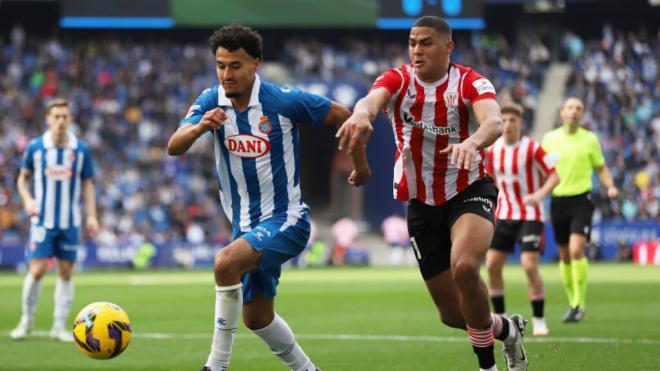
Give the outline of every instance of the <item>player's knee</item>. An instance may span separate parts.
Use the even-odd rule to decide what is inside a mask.
[[[252,331],[262,329],[269,325],[272,321],[272,317],[270,320],[267,318],[263,316],[244,316],[243,321],[246,327]]]
[[[479,264],[474,262],[468,261],[459,261],[455,266],[453,270],[453,275],[454,281],[458,287],[468,287],[478,285],[480,279],[479,272]]]
[[[491,261],[487,261],[486,265],[489,276],[493,277],[494,276],[498,277],[502,274],[502,269],[501,265]]]
[[[216,253],[214,261],[214,271],[217,276],[230,276],[239,275],[242,273],[237,271],[237,264],[236,260],[231,252],[226,249],[222,249]]]

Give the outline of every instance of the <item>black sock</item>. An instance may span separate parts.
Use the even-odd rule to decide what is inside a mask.
[[[473,352],[477,355],[480,368],[483,369],[489,369],[495,365],[494,348],[495,346],[491,345],[487,347],[479,347],[473,346]]]
[[[493,307],[493,312],[497,314],[501,314],[505,313],[505,307],[504,296],[502,295],[500,296],[491,296],[491,300]]]
[[[502,341],[508,337],[510,331],[509,324],[509,320],[504,316],[495,314],[497,315],[495,316],[499,316],[502,322],[502,329],[499,335],[495,334],[494,335],[497,340],[501,340]]]
[[[533,312],[533,316],[539,318],[545,317],[544,316],[544,299],[536,299],[538,300],[533,300],[531,301]]]

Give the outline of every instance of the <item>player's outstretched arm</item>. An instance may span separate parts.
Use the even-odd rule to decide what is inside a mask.
[[[366,149],[365,145],[358,145],[356,149],[350,153],[354,168],[348,180],[350,184],[358,187],[366,183],[366,182],[371,175],[371,171],[366,156]],[[351,115],[351,111],[347,108],[333,101],[329,112],[323,124],[336,124],[339,128]]]
[[[476,151],[487,147],[494,143],[499,138],[502,133],[502,123],[500,109],[498,103],[493,99],[483,99],[473,103],[473,110],[479,126],[476,132],[461,143],[450,145],[441,151],[441,153],[451,153],[451,163],[461,169],[470,170],[474,159],[476,155]]]
[[[376,88],[370,92],[356,103],[353,114],[344,123],[336,135],[339,140],[339,150],[348,149],[348,153],[353,152],[359,144],[365,146],[369,139],[373,130],[371,123],[379,112],[383,109],[391,97],[390,93],[384,88]]]
[[[86,210],[86,224],[87,230],[90,236],[94,236],[97,232],[99,227],[99,222],[98,222],[96,205],[95,194],[95,189],[93,181],[90,177],[89,179],[83,180],[83,191]]]
[[[36,203],[30,191],[29,182],[29,178],[31,174],[30,170],[25,168],[21,168],[17,181],[17,188],[21,197],[25,210],[30,217],[39,215],[36,207]]]
[[[199,122],[198,124],[186,124],[181,126],[170,138],[168,142],[168,154],[172,156],[176,156],[184,154],[200,136],[208,131],[218,129],[221,127],[226,119],[226,114],[221,108],[217,107],[214,109],[206,112]]]

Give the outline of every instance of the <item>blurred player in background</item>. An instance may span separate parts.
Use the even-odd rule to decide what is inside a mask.
[[[556,169],[561,181],[552,193],[551,208],[551,220],[560,255],[560,272],[570,306],[563,318],[563,322],[578,322],[585,316],[588,267],[588,263],[584,253],[585,247],[590,237],[594,205],[591,199],[592,179],[593,169],[596,171],[601,182],[607,189],[608,198],[617,198],[618,190],[614,184],[612,176],[606,164],[597,135],[581,127],[584,114],[584,104],[579,98],[571,97],[566,100],[560,112],[562,126],[545,134],[542,144],[545,151],[557,162]]]
[[[46,106],[46,121],[49,128],[43,135],[32,140],[26,148],[17,182],[17,187],[27,213],[31,217],[30,239],[26,254],[29,264],[29,270],[24,281],[22,293],[22,314],[19,324],[9,335],[14,339],[24,339],[34,328],[35,312],[41,291],[41,280],[47,270],[50,258],[54,256],[57,261],[57,275],[54,297],[54,321],[50,336],[61,341],[73,342],[73,338],[67,320],[73,300],[74,292],[72,277],[77,250],[80,245],[80,228],[82,221],[80,207],[81,192],[84,198],[86,209],[86,226],[89,234],[94,235],[98,229],[98,222],[96,213],[95,192],[93,181],[94,170],[88,145],[68,130],[72,120],[68,102],[63,99],[54,99]],[[34,178],[33,193],[28,185],[30,176]]]
[[[274,310],[274,299],[283,263],[302,252],[308,242],[310,223],[308,207],[302,200],[300,188],[299,143],[298,124],[341,124],[351,115],[348,109],[325,98],[296,89],[284,88],[262,81],[256,73],[262,59],[262,39],[258,33],[247,27],[233,25],[217,29],[208,40],[216,62],[216,71],[220,84],[204,91],[195,101],[178,129],[169,140],[168,151],[169,155],[182,155],[203,134],[210,132],[213,138],[221,202],[228,219],[232,221],[234,241],[217,253],[214,266],[216,289],[215,322],[211,352],[202,370],[226,370],[230,360],[232,346],[241,311],[245,325],[266,342],[270,349],[293,371],[316,370],[315,366],[296,341],[290,327]],[[348,181],[355,185],[364,184],[370,173],[363,148],[354,152],[353,158],[356,168]]]
[[[499,190],[494,237],[487,255],[487,265],[489,280],[489,291],[494,313],[505,314],[504,285],[502,270],[508,255],[513,252],[516,243],[520,243],[521,255],[521,263],[527,276],[528,290],[533,312],[533,335],[538,336],[548,335],[548,328],[544,318],[544,290],[543,281],[538,268],[539,256],[543,249],[543,236],[545,213],[542,201],[559,182],[559,178],[553,166],[549,164],[549,159],[539,143],[522,134],[523,107],[519,104],[511,103],[502,106],[503,135],[487,151],[487,171],[494,178]]]
[[[351,117],[338,132],[341,149],[347,146],[350,151],[366,142],[372,130],[371,123],[383,108],[393,125],[397,148],[394,172],[394,197],[408,203],[408,229],[422,276],[445,324],[452,327],[467,330],[481,369],[496,370],[494,354],[494,338],[502,340],[509,370],[526,370],[528,361],[521,341],[526,322],[519,314],[510,318],[490,313],[487,290],[479,271],[493,236],[494,208],[497,198],[497,189],[484,170],[484,149],[495,141],[502,133],[500,112],[494,87],[489,80],[470,68],[451,62],[449,58],[454,46],[449,25],[439,17],[425,16],[415,22],[410,32],[408,43],[411,63],[389,70],[376,79],[369,94],[358,102]]]

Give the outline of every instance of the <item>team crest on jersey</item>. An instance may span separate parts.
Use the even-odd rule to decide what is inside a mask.
[[[248,134],[239,134],[228,137],[224,141],[225,147],[234,155],[244,158],[257,158],[267,154],[270,150],[270,142],[263,138]]]
[[[264,134],[269,134],[272,130],[273,126],[266,115],[262,115],[260,119],[260,122],[258,126],[260,132]]]
[[[444,99],[447,106],[447,107],[451,108],[455,108],[458,104],[458,93],[456,92],[445,92],[444,95]]]

